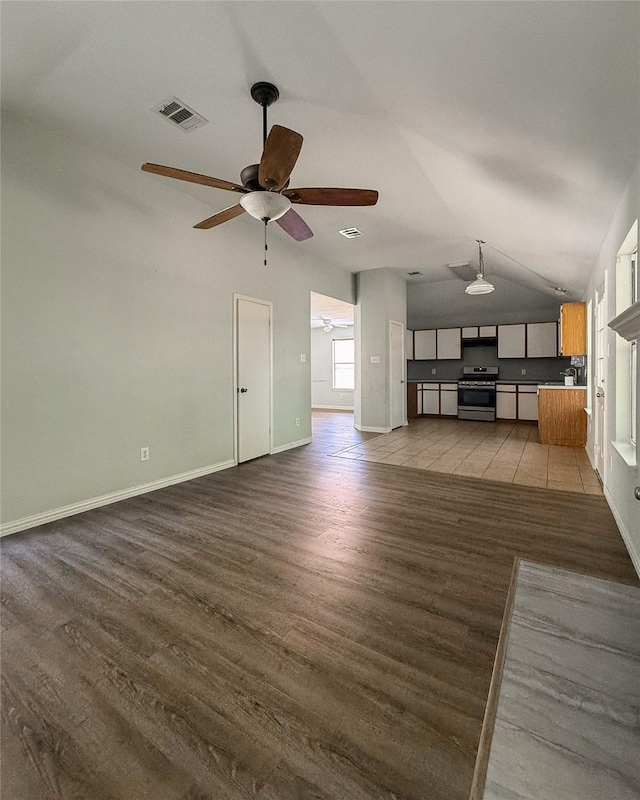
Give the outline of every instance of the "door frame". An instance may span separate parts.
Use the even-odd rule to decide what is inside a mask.
[[[273,302],[257,298],[234,293],[233,298],[232,329],[232,369],[233,377],[232,381],[233,403],[233,459],[236,467],[239,463],[239,415],[238,392],[239,385],[238,380],[238,338],[237,334],[238,318],[238,300],[247,301],[263,305],[269,308],[269,395],[269,454],[273,454],[273,386],[274,382],[273,377]]]
[[[406,368],[405,335],[406,327],[404,323],[394,320],[389,320],[389,331],[388,340],[389,344],[388,371],[389,401],[389,427],[393,431],[393,375],[392,352],[392,325],[400,326],[401,332],[402,375],[402,384],[404,387],[401,414],[402,423],[399,427],[408,425],[407,415],[406,394]]]
[[[608,295],[607,276],[605,272],[604,280],[596,290],[595,297],[594,312],[595,322],[594,329],[593,368],[593,409],[594,431],[594,468],[604,486],[607,469],[608,444],[607,439],[607,421],[609,388],[607,383],[608,373],[608,353],[609,347],[607,321],[607,307]],[[603,388],[604,394],[600,413],[597,394],[598,388]],[[603,334],[600,340],[598,326],[601,320],[603,325]],[[601,365],[598,363],[601,356]]]

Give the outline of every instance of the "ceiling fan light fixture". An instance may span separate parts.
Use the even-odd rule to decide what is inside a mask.
[[[255,191],[243,195],[240,200],[240,204],[246,212],[256,219],[271,221],[276,220],[283,216],[291,207],[291,203],[289,199],[282,195],[275,192],[261,191]]]
[[[465,288],[465,293],[472,295],[481,295],[488,294],[494,291],[495,289],[494,285],[484,279],[484,264],[483,255],[481,247],[482,243],[486,243],[482,240],[477,240],[479,247],[479,271],[476,280],[469,284]]]
[[[323,331],[326,333],[328,333],[332,331],[333,329],[333,325],[329,324],[327,324],[323,326]]]

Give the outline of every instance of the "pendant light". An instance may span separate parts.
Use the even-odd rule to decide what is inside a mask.
[[[477,240],[479,247],[479,271],[477,275],[477,279],[465,287],[465,293],[472,295],[479,295],[488,294],[494,291],[495,289],[494,285],[484,279],[484,263],[481,245],[486,242],[482,240]]]

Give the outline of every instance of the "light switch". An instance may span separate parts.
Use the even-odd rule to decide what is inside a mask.
[[[300,357],[300,359],[302,363],[306,363],[306,354],[301,354]]]
[[[371,363],[374,364],[379,364],[380,362],[380,356],[371,356]]]

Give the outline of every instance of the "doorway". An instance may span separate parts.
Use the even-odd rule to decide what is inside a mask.
[[[311,358],[311,410],[343,411],[353,413],[356,372],[354,306],[350,303],[318,293],[310,292]]]
[[[236,460],[240,463],[271,453],[272,379],[272,303],[257,299],[234,295],[235,371]]]
[[[406,366],[404,349],[405,345],[405,326],[401,323],[390,320],[390,354],[389,371],[390,393],[390,414],[391,428],[394,429],[405,425],[406,419],[405,405],[406,401],[405,382],[405,372]]]

